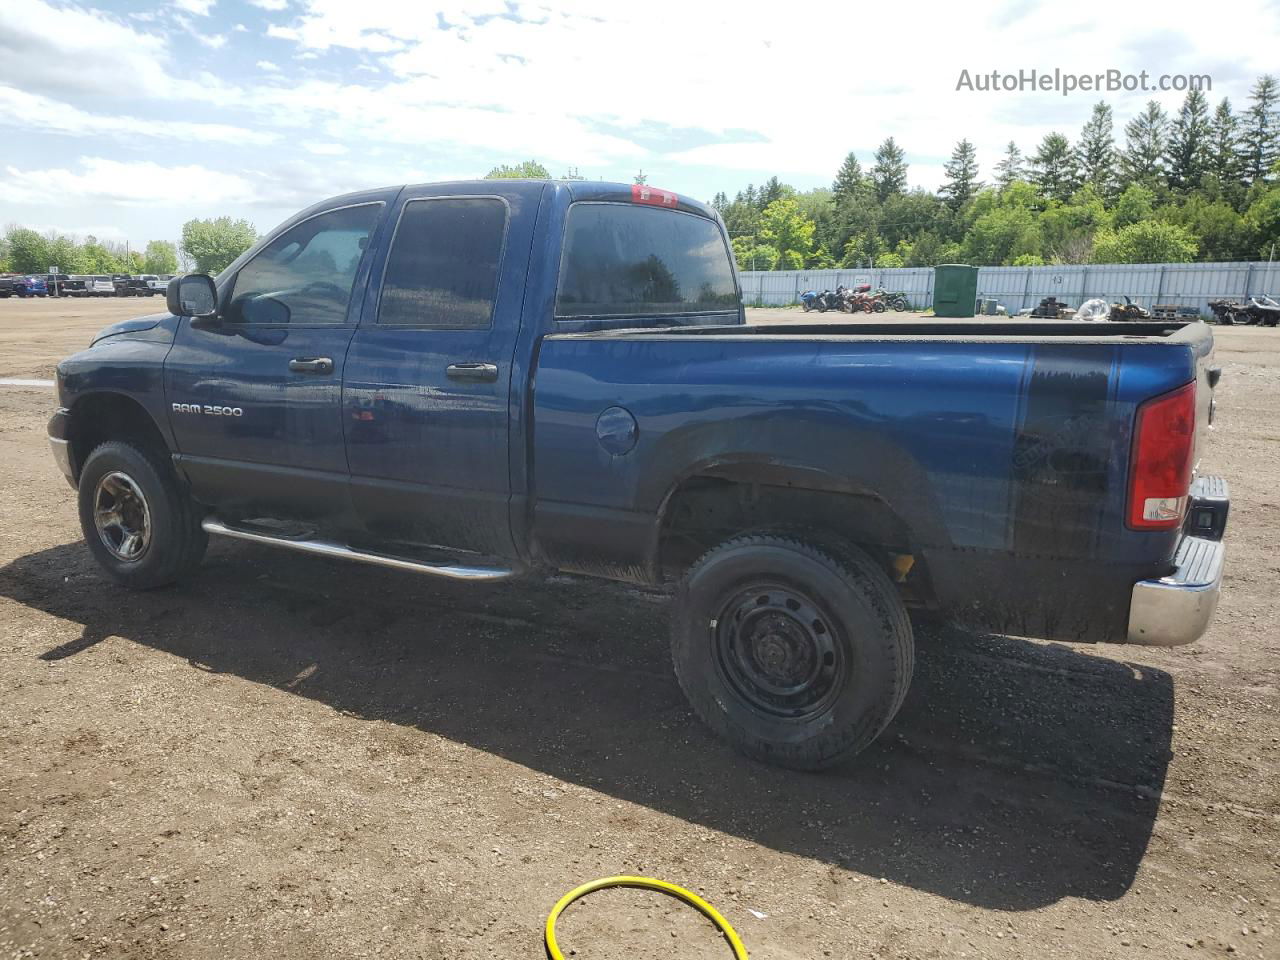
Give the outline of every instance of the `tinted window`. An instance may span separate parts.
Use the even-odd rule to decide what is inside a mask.
[[[408,201],[397,228],[387,264],[379,310],[379,324],[460,329],[486,328],[490,324],[506,227],[507,207],[501,200],[490,198],[450,198]]]
[[[290,228],[259,251],[237,274],[226,316],[229,323],[250,323],[340,324],[345,321],[356,273],[382,205],[370,204],[326,212]]]
[[[561,264],[556,313],[562,317],[697,313],[735,308],[738,302],[729,256],[718,224],[702,217],[673,211],[623,204],[578,203],[570,207]]]

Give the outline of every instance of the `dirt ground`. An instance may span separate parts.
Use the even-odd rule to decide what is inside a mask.
[[[178,588],[127,596],[103,580],[80,541],[72,492],[56,472],[43,433],[54,399],[45,389],[0,386],[0,958],[540,957],[543,918],[564,890],[615,872],[659,876],[705,895],[736,925],[753,958],[1280,957],[1280,492],[1280,330],[1218,329],[1219,420],[1204,466],[1229,478],[1233,496],[1227,583],[1214,627],[1197,645],[1171,650],[1050,644],[918,626],[919,659],[912,692],[887,734],[852,764],[821,776],[779,771],[739,758],[697,724],[678,691],[668,659],[662,595],[570,577],[511,585],[467,586],[216,541],[198,578]],[[657,895],[613,890],[580,901],[561,921],[561,943],[582,958],[728,957],[728,949],[697,914]],[[49,377],[54,363],[108,321],[160,308],[144,301],[0,301],[0,377]]]

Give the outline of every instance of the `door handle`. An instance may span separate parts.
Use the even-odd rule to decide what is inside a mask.
[[[333,359],[326,357],[317,357],[315,358],[295,358],[289,361],[288,368],[291,372],[297,372],[321,374],[333,373],[334,367]]]
[[[490,382],[496,381],[498,377],[498,369],[497,364],[476,362],[454,363],[449,365],[446,370],[447,376],[451,379]]]

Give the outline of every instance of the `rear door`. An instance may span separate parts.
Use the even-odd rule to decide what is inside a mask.
[[[349,514],[341,402],[343,364],[355,327],[371,242],[387,203],[376,201],[334,207],[308,216],[280,232],[222,284],[220,318],[214,323],[183,319],[165,366],[166,396],[181,463],[199,500],[250,515],[322,519]]]
[[[533,232],[542,184],[494,182],[478,192],[473,185],[434,185],[405,188],[395,210],[393,239],[371,278],[363,320],[351,343],[344,378],[344,419],[354,507],[365,527],[379,539],[460,548],[500,556],[515,556],[509,523],[508,403],[516,338],[520,325]]]

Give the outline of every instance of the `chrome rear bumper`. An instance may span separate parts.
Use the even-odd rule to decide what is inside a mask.
[[[1175,557],[1175,570],[1163,578],[1136,582],[1132,591],[1127,642],[1155,646],[1175,646],[1193,642],[1205,632],[1216,608],[1221,590],[1225,552],[1223,541],[1187,536],[1181,542]]]

